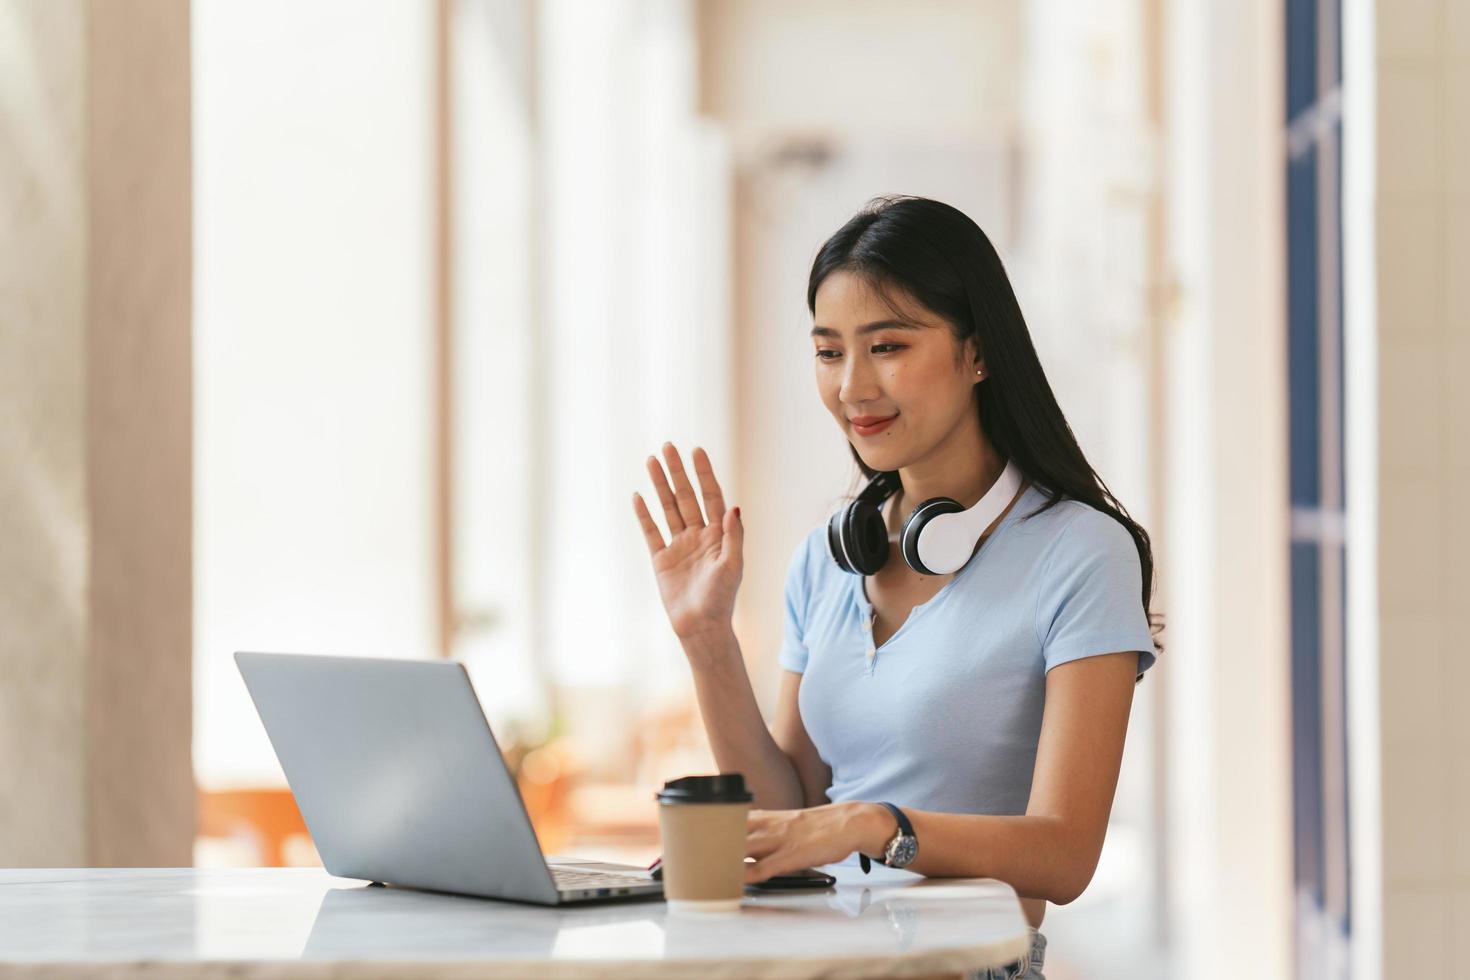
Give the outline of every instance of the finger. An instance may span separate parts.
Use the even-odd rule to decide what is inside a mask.
[[[648,456],[647,467],[652,478],[665,515],[671,538],[685,529],[685,523],[680,513],[662,466],[655,456]]]
[[[781,845],[786,838],[778,821],[772,814],[762,811],[750,811],[747,818],[746,857],[760,857],[769,853]]]
[[[688,527],[701,528],[705,523],[696,495],[677,451],[671,442],[666,442],[663,448],[665,457],[673,483],[675,495],[681,516]]]
[[[783,840],[782,835],[764,832],[752,833],[747,838],[745,848],[745,856],[759,859],[773,853],[781,847]]]
[[[751,884],[763,881],[777,874],[797,869],[785,860],[779,851],[745,866],[745,883]]]
[[[720,559],[724,561],[741,559],[743,555],[743,524],[738,507],[732,509],[725,514],[723,521],[723,528],[724,532],[721,543]]]
[[[715,476],[711,462],[703,449],[697,446],[693,452],[693,463],[699,480],[704,507],[710,524],[722,523],[726,508],[721,488]]]
[[[774,825],[768,820],[755,820],[747,819],[747,839],[763,838],[770,835]]]
[[[665,547],[661,532],[652,518],[640,494],[634,492],[633,497],[633,506],[638,519],[647,545],[651,555],[655,555]]]

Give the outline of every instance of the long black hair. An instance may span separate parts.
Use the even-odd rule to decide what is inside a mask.
[[[983,431],[999,454],[1014,463],[1047,499],[1038,514],[1065,498],[1078,500],[1114,518],[1129,532],[1139,553],[1142,576],[1142,604],[1152,631],[1157,634],[1163,623],[1150,609],[1154,566],[1149,534],[1132,518],[1086,460],[1045,376],[1013,289],[995,248],[978,225],[958,209],[933,200],[901,194],[874,198],[824,243],[813,262],[806,297],[813,316],[818,288],[829,275],[842,269],[863,278],[900,317],[901,309],[889,290],[899,289],[948,322],[959,345],[972,338],[986,363],[987,379],[978,384],[978,413]],[[852,456],[868,481],[876,475],[849,442]],[[1154,648],[1163,649],[1155,634]]]

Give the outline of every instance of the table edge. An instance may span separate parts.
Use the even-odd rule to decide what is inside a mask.
[[[908,953],[776,960],[750,957],[717,959],[453,960],[353,959],[293,960],[138,960],[0,961],[0,980],[16,978],[62,978],[82,980],[151,977],[165,980],[217,976],[243,980],[336,980],[346,977],[401,977],[407,972],[426,980],[489,980],[535,976],[540,980],[598,980],[619,975],[660,980],[698,975],[706,980],[753,976],[769,980],[926,976],[935,973],[962,973],[1014,963],[1030,951],[1029,928],[1026,936],[990,943]]]

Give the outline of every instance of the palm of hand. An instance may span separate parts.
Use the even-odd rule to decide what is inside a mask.
[[[672,489],[659,462],[652,456],[647,461],[671,534],[667,545],[639,495],[634,493],[634,505],[651,557],[661,596],[675,633],[683,637],[705,630],[728,626],[743,570],[743,527],[736,511],[726,512],[723,495],[704,450],[695,448],[694,457],[708,523],[675,448],[666,442],[665,456],[673,482]]]
[[[684,633],[702,626],[706,610],[732,608],[741,575],[739,567],[733,567],[721,558],[723,533],[719,527],[707,525],[698,529],[685,529],[670,544],[653,557],[653,565],[665,607],[676,633]]]

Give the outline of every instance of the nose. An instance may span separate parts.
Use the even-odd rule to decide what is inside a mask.
[[[845,403],[856,405],[876,400],[881,393],[876,381],[876,372],[866,359],[861,357],[847,357],[839,394],[840,400]]]

